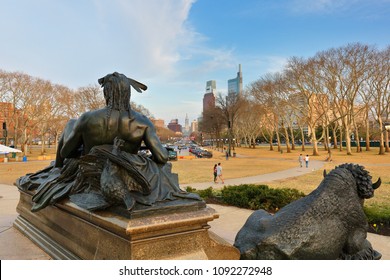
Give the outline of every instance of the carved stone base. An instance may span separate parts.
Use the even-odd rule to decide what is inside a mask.
[[[210,227],[207,223],[219,217],[215,210],[200,202],[192,201],[184,205],[173,204],[167,207],[155,207],[153,211],[147,210],[143,214],[141,209],[132,217],[126,217],[108,211],[90,212],[80,208],[68,201],[51,206],[37,212],[30,212],[32,204],[31,200],[32,194],[20,191],[20,199],[17,209],[19,215],[14,223],[15,227],[39,246],[54,259],[133,259],[137,260],[170,259],[239,259],[239,251],[234,247],[213,233],[208,231]]]

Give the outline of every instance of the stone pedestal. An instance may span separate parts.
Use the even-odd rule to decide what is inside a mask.
[[[123,259],[145,260],[168,259],[239,259],[239,251],[234,247],[213,233],[207,230],[211,227],[207,223],[219,217],[215,210],[198,201],[188,201],[183,204],[175,202],[137,210],[127,217],[110,211],[92,212],[82,209],[67,200],[34,213],[30,211],[32,205],[31,198],[33,193],[20,192],[20,199],[17,210],[20,215],[14,222],[14,226],[39,246],[54,259]]]

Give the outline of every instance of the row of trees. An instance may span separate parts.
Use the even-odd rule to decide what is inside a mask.
[[[77,118],[84,112],[100,108],[106,105],[101,87],[97,84],[84,87],[74,90],[62,85],[54,84],[47,80],[30,76],[30,75],[18,72],[9,72],[0,70],[0,103],[1,107],[0,118],[6,125],[7,131],[3,131],[3,141],[9,144],[12,140],[15,146],[20,146],[26,155],[30,144],[38,138],[42,144],[42,153],[45,149],[45,142],[50,141],[55,144],[67,121],[71,118]],[[151,118],[150,112],[145,107],[132,103],[132,108],[140,112]]]
[[[245,142],[253,144],[260,138],[268,142],[273,150],[272,143],[276,140],[279,150],[283,141],[288,152],[295,148],[297,138],[302,145],[303,151],[306,138],[313,143],[313,155],[318,155],[318,142],[322,141],[329,152],[332,141],[335,148],[343,149],[341,144],[344,140],[347,154],[352,154],[352,142],[356,140],[357,152],[361,152],[360,139],[364,137],[366,145],[365,150],[370,150],[370,140],[380,138],[380,155],[389,152],[388,133],[384,125],[389,122],[390,110],[390,46],[380,51],[373,46],[357,43],[322,51],[309,58],[291,57],[282,72],[266,74],[250,84],[241,95],[224,97],[219,93],[216,98],[216,106],[203,113],[203,117],[200,127],[210,138],[219,139],[223,133]]]

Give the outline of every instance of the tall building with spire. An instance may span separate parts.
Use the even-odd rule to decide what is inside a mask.
[[[190,130],[190,124],[188,116],[188,115],[187,113],[185,119],[184,132],[185,136],[188,136],[189,135],[191,131]]]
[[[228,95],[235,94],[242,94],[243,86],[243,78],[241,64],[239,64],[239,70],[237,73],[237,74],[236,78],[230,79],[228,81]]]

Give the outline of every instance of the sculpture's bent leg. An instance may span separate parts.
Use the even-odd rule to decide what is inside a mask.
[[[380,253],[373,249],[371,244],[366,238],[367,235],[365,231],[359,229],[352,234],[348,237],[347,242],[340,257],[341,259],[354,260],[379,260],[382,256]]]
[[[273,216],[267,212],[263,210],[257,210],[251,214],[244,225],[241,229],[237,234],[235,240],[234,246],[240,250],[241,259],[258,259],[258,246],[261,241],[263,237],[263,233],[267,231],[266,226],[262,221]]]

